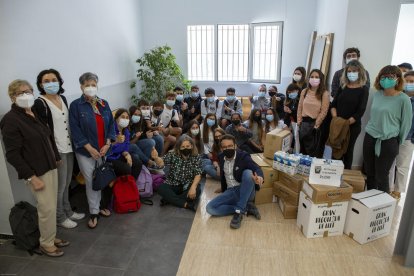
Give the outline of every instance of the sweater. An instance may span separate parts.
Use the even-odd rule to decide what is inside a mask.
[[[298,108],[297,115],[297,122],[300,126],[303,117],[309,117],[316,120],[315,125],[320,126],[325,118],[327,114],[330,102],[329,99],[329,95],[328,91],[325,91],[322,96],[322,101],[316,97],[316,92],[307,88],[301,92]]]
[[[351,88],[345,87],[344,89],[340,88],[339,89],[332,103],[331,107],[336,108],[337,112],[337,116],[345,119],[354,118],[357,125],[361,125],[361,119],[365,111],[369,95],[369,89],[365,86],[363,87],[355,88]]]
[[[404,92],[394,96],[385,96],[384,91],[380,90],[374,94],[370,114],[370,118],[365,129],[367,133],[376,139],[375,150],[375,155],[379,157],[381,150],[381,141],[389,139],[394,137],[398,137],[399,144],[403,143],[407,136],[411,127],[413,113],[410,99]]]

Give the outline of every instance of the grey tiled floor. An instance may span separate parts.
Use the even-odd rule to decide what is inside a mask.
[[[154,206],[143,205],[137,213],[119,215],[115,214],[108,218],[101,218],[96,229],[92,230],[88,229],[86,219],[80,222],[78,227],[70,230],[58,227],[58,237],[69,240],[72,244],[64,249],[65,255],[59,258],[53,258],[35,255],[31,256],[24,251],[16,249],[10,240],[0,246],[0,275],[27,275],[34,276],[39,275],[43,276],[78,275],[117,276],[128,275],[175,275],[177,271],[195,213],[188,210],[168,206],[160,207],[159,202],[160,197],[156,194],[153,199]],[[84,203],[86,199],[84,194],[80,193],[72,198],[72,206],[78,206],[78,210],[83,211],[85,208]]]

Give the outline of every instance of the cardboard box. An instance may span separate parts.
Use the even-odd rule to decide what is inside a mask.
[[[353,187],[353,192],[356,193],[362,192],[365,191],[365,179],[361,171],[353,170],[344,170],[343,176],[342,177],[343,181],[347,182],[349,184]]]
[[[277,196],[279,199],[283,199],[284,201],[293,205],[298,205],[299,197],[299,193],[296,192],[283,185],[280,181],[275,181],[277,182],[274,182],[273,190],[273,194]]]
[[[309,184],[318,184],[335,186],[339,187],[341,183],[341,178],[343,173],[344,167],[344,163],[340,160],[333,160],[321,159],[313,158],[310,171],[309,180]]]
[[[263,188],[263,187],[258,191],[256,191],[255,202],[256,205],[268,203],[272,203],[273,201],[273,188]]]
[[[393,219],[396,204],[396,200],[387,193],[374,189],[359,193],[353,194],[348,209],[348,214],[345,225],[344,233],[359,243],[363,244],[388,235],[390,231]]]
[[[313,203],[327,203],[331,204],[335,202],[349,201],[351,199],[353,190],[352,186],[343,181],[341,185],[342,186],[338,187],[323,185],[310,184],[304,180],[303,184],[302,191],[311,199]]]
[[[273,165],[273,158],[267,158],[262,154],[264,153],[257,153],[258,157],[260,157],[262,160],[263,161],[269,165],[271,168]]]
[[[262,186],[262,188],[271,188],[273,187],[273,183],[279,179],[279,172],[273,169],[264,159],[260,154],[251,154],[251,156],[254,162],[260,166],[263,172],[264,176],[264,182]]]
[[[291,175],[281,172],[279,172],[279,181],[285,186],[298,193],[302,190],[303,180],[303,178],[299,175]]]
[[[266,134],[266,138],[264,147],[264,151],[263,156],[265,157],[273,160],[274,154],[275,152],[280,150],[285,152],[289,150],[291,145],[291,135],[290,131],[286,130],[276,129]]]
[[[327,203],[317,204],[313,203],[311,199],[306,196],[304,192],[300,192],[299,207],[298,205],[297,225],[303,234],[308,238],[325,237],[342,235],[343,233],[348,206],[348,201],[336,202],[329,207]]]
[[[297,218],[298,206],[285,202],[282,198],[279,198],[278,200],[278,204],[281,211],[285,219],[295,219]]]

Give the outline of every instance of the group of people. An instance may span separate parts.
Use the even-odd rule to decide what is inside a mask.
[[[33,86],[25,80],[16,80],[9,84],[8,94],[12,102],[11,109],[0,122],[7,160],[17,170],[19,179],[25,179],[37,200],[40,234],[40,249],[44,254],[54,257],[63,255],[62,247],[68,246],[69,242],[56,237],[56,225],[71,229],[77,226],[77,221],[84,218],[85,214],[72,211],[68,195],[75,158],[85,181],[89,209],[88,228],[97,228],[99,218],[111,215],[110,205],[112,193],[112,184],[101,191],[92,190],[94,169],[102,162],[111,162],[117,176],[131,175],[137,180],[143,166],[155,171],[163,170],[166,174],[165,181],[158,189],[161,198],[161,205],[170,204],[195,211],[201,191],[199,184],[204,174],[220,181],[219,195],[207,204],[207,212],[214,216],[234,215],[229,226],[239,228],[244,215],[251,215],[260,220],[260,214],[254,203],[255,193],[263,183],[263,173],[249,154],[263,152],[266,133],[278,128],[292,131],[292,150],[320,158],[328,145],[332,150],[332,158],[344,160],[346,170],[351,168],[355,143],[361,131],[361,120],[367,105],[370,83],[369,74],[359,61],[360,53],[357,48],[349,48],[343,53],[344,68],[335,73],[330,94],[325,85],[325,75],[317,68],[307,74],[303,67],[296,68],[285,93],[279,93],[276,86],[260,85],[257,94],[250,98],[251,110],[247,120],[243,122],[243,108],[234,88],[228,87],[224,101],[218,99],[213,88],[205,88],[203,100],[196,85],[192,86],[188,96],[184,96],[184,89],[180,87],[166,93],[165,100],[151,103],[144,99],[127,109],[121,108],[113,112],[107,102],[98,96],[98,76],[88,71],[79,77],[81,96],[69,104],[64,96],[63,80],[59,72],[50,68],[39,73],[36,84],[40,96],[35,100]],[[367,176],[367,189],[375,188],[389,192],[389,173],[396,169],[395,192],[403,191],[414,146],[412,123],[413,117],[414,73],[410,64],[398,66],[385,66],[375,78],[373,100],[363,145],[364,169]],[[402,72],[403,66],[408,67],[408,72]]]

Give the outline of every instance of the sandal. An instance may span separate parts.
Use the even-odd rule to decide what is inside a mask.
[[[65,247],[70,245],[70,242],[62,239],[55,239],[54,245],[59,248]]]
[[[99,213],[101,216],[106,217],[107,217],[111,216],[111,213],[109,209],[103,208],[105,209],[101,209]]]
[[[40,251],[44,254],[50,257],[59,257],[64,255],[64,252],[58,248],[57,248],[53,251],[51,252],[47,251],[44,247],[40,246],[39,246]]]
[[[100,216],[97,214],[94,214],[90,215],[90,217],[88,223],[88,227],[91,229],[95,229],[97,227],[99,218]],[[92,226],[91,227],[91,222],[94,225]],[[95,224],[95,220],[96,218],[96,222]]]

